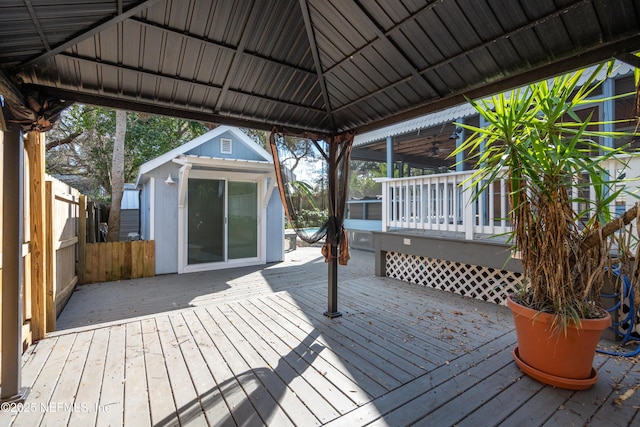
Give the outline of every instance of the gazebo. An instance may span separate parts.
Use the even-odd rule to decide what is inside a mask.
[[[75,102],[307,136],[315,140],[342,143],[356,132],[364,132],[458,104],[466,98],[475,98],[613,58],[638,66],[640,61],[634,53],[640,49],[640,0],[550,0],[530,2],[496,0],[382,1],[334,0],[217,1],[213,0],[88,0],[56,4],[47,0],[4,1],[0,7],[0,94],[3,100],[0,127],[3,144],[2,399],[20,395],[20,315],[19,290],[22,248],[23,132],[47,131],[63,107]],[[337,315],[337,263],[329,263],[328,315]]]

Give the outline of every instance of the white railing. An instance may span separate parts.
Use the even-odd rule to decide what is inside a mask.
[[[426,230],[463,233],[465,238],[471,240],[477,235],[491,235],[502,234],[510,231],[507,190],[504,180],[497,181],[473,201],[474,192],[465,181],[472,175],[474,171],[467,171],[403,178],[381,178],[376,180],[382,183],[382,232],[394,229]],[[610,160],[602,164],[612,177],[619,177],[624,173],[627,179],[637,179],[640,175],[640,159],[633,159],[627,162]],[[625,182],[627,193],[623,193],[612,204],[611,209],[619,214],[632,206],[638,200],[637,196],[638,181]],[[591,189],[591,200],[595,198]]]
[[[467,190],[469,183],[462,184],[474,171],[468,171],[395,179],[380,179],[382,186],[382,231],[393,229],[414,229],[464,233],[466,239],[473,239],[473,234],[499,234],[508,231],[505,185],[503,181],[497,182],[489,188],[487,192],[472,202],[473,192]]]

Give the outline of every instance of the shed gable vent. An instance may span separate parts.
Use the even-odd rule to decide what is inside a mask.
[[[230,139],[225,138],[221,138],[220,143],[220,152],[223,154],[232,154],[232,140]]]

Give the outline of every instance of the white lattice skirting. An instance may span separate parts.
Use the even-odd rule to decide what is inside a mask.
[[[508,293],[513,292],[520,283],[521,274],[514,272],[430,258],[422,256],[410,255],[393,252],[386,252],[386,273],[388,277],[445,291],[497,304],[503,304]],[[620,301],[620,305],[613,322],[619,322],[617,329],[623,336],[629,327],[629,300],[626,298]],[[631,335],[637,339],[640,339],[640,324],[636,323]],[[638,315],[636,319],[640,318],[640,309],[637,305]],[[607,338],[614,340],[614,335],[610,334]]]
[[[420,256],[403,254],[395,252],[386,252],[386,273],[388,277],[408,282],[426,286],[501,305],[506,299],[508,293],[514,291],[519,284],[521,275],[518,273],[479,266],[459,263]]]

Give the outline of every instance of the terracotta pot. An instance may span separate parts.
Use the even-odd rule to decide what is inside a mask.
[[[553,332],[552,324],[555,316],[525,307],[508,298],[507,303],[513,314],[519,346],[514,351],[514,358],[522,371],[534,378],[553,386],[575,390],[588,388],[598,380],[597,372],[592,368],[596,347],[603,330],[611,325],[611,316],[600,319],[582,319],[580,329],[573,325],[568,325],[566,335],[562,332]]]

